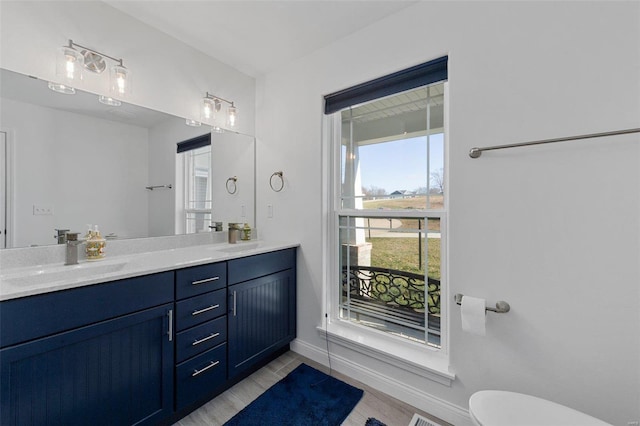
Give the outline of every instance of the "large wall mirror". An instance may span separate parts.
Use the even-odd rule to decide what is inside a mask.
[[[211,151],[208,164],[188,162],[176,149],[177,143],[208,133],[211,127],[187,127],[184,119],[130,104],[111,106],[100,103],[97,95],[76,90],[74,96],[49,91],[46,81],[0,69],[0,171],[1,181],[0,229],[6,222],[6,232],[2,228],[0,247],[12,248],[56,244],[55,229],[67,229],[83,233],[89,225],[98,225],[103,235],[116,239],[164,236],[188,232],[208,232],[212,221],[248,223],[255,227],[255,140],[253,136],[229,132],[211,133]],[[199,216],[198,226],[189,228],[187,217],[189,190],[201,191],[195,197],[212,198],[206,208],[211,210],[211,215]],[[229,178],[233,178],[233,186],[229,185]]]

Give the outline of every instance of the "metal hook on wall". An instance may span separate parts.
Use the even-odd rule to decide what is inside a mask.
[[[276,192],[281,192],[284,187],[284,183],[283,172],[281,171],[275,171],[271,176],[269,182],[271,189]],[[280,181],[280,185],[277,185],[277,180],[275,187],[273,181],[274,177],[278,177]]]
[[[236,176],[235,176],[228,178],[226,182],[226,189],[229,194],[235,194],[237,191],[237,180],[238,180]]]

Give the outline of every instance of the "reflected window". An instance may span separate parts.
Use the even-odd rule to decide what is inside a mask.
[[[184,233],[210,232],[212,212],[212,167],[210,133],[178,144],[178,155],[183,156],[184,184],[183,192],[184,200],[182,207],[182,213]]]

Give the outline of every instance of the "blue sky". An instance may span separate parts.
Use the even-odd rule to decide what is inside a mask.
[[[418,188],[427,186],[427,159],[426,136],[362,146],[359,151],[360,159],[362,186],[366,188],[373,186],[386,189],[388,193],[398,190],[414,190]],[[443,168],[443,134],[430,135],[430,166],[432,172]]]

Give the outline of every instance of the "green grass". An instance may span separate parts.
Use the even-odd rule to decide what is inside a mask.
[[[368,209],[426,209],[426,195],[409,198],[392,198],[388,199],[366,200],[363,201],[363,208]],[[443,195],[430,195],[430,209],[438,210],[443,208]]]
[[[373,244],[371,259],[372,266],[380,267],[410,272],[419,274],[424,273],[424,246],[422,253],[423,257],[421,266],[419,262],[418,245],[420,241],[416,238],[395,238],[375,237],[366,240]],[[435,279],[440,279],[440,239],[431,238],[427,239],[428,250],[428,276]]]

